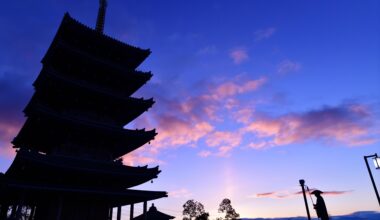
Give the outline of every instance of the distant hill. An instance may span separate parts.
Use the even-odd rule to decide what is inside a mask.
[[[361,212],[356,212],[348,215],[338,216],[333,216],[329,219],[334,220],[380,220],[380,212],[370,211],[359,211]],[[307,218],[305,217],[288,217],[284,218],[243,218],[240,220],[307,220]],[[312,220],[316,220],[318,219],[314,219]]]

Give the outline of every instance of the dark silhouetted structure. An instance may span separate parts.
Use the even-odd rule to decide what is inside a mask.
[[[149,72],[140,72],[135,69],[149,56],[150,51],[128,45],[103,34],[103,30],[106,2],[102,1],[98,17],[96,31],[82,24],[72,18],[66,13],[53,41],[42,61],[43,67],[34,84],[35,92],[24,112],[27,119],[19,133],[12,142],[18,151],[15,159],[5,174],[0,174],[0,219],[6,219],[7,215],[15,218],[26,213],[29,219],[42,220],[105,220],[112,219],[112,209],[118,207],[117,218],[120,219],[122,206],[131,205],[131,214],[133,218],[133,204],[143,202],[145,213],[147,201],[168,196],[166,192],[134,190],[128,189],[156,178],[160,171],[156,168],[124,166],[119,158],[153,140],[157,133],[153,130],[129,130],[122,128],[127,124],[149,109],[154,103],[153,99],[134,98],[130,96],[146,83],[153,75]]]
[[[326,206],[324,200],[321,195],[323,192],[319,190],[315,190],[310,194],[314,194],[316,197],[317,198],[316,203],[314,206],[314,208],[316,211],[318,218],[320,218],[322,220],[329,220],[329,218]]]
[[[167,220],[174,219],[175,217],[168,215],[157,210],[153,203],[152,205],[147,213],[146,218],[145,218],[144,214],[138,216],[132,219],[135,220]]]

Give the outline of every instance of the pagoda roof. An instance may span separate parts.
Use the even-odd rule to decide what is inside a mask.
[[[54,198],[58,196],[71,197],[85,197],[89,199],[97,199],[113,207],[122,206],[153,200],[165,197],[167,197],[167,192],[161,191],[146,191],[142,190],[118,189],[120,190],[103,188],[81,187],[66,186],[62,185],[40,184],[17,181],[4,175],[0,179],[0,201],[4,200],[11,203],[18,202],[21,196],[26,204],[34,204],[39,202],[40,200],[45,201],[49,198]]]
[[[120,65],[130,69],[135,69],[150,55],[151,51],[148,49],[143,49],[129,45],[97,31],[85,25],[74,19],[67,13],[66,13],[56,34],[52,44],[49,49],[45,57],[48,57],[50,52],[54,50],[56,42],[62,41],[80,50],[82,50],[106,60],[112,62],[116,65]],[[45,58],[41,61],[45,64]]]
[[[154,129],[149,131],[141,130],[133,130],[109,127],[89,121],[83,120],[83,118],[75,118],[71,116],[67,116],[61,115],[43,108],[38,108],[35,112],[33,116],[28,118],[19,133],[12,142],[15,146],[15,148],[20,148],[25,147],[46,153],[50,153],[53,148],[59,146],[69,143],[93,147],[96,148],[107,149],[112,158],[118,158],[138,148],[148,142],[154,139],[157,134]]]
[[[120,163],[112,161],[103,161],[63,156],[61,155],[47,155],[23,149],[20,149],[17,154],[12,164],[6,173],[6,176],[11,178],[28,182],[58,184],[63,184],[73,186],[92,186],[123,189],[142,184],[152,179],[157,177],[160,172],[158,166],[154,168],[125,166]]]
[[[111,123],[117,126],[122,127],[139,116],[153,106],[154,102],[153,98],[149,99],[126,97],[118,95],[114,95],[109,91],[96,88],[90,84],[82,83],[52,74],[40,74],[37,83],[36,93],[33,95],[32,99],[24,111],[28,116],[31,108],[36,104],[42,104],[51,107],[60,112],[74,112],[79,113],[85,117],[83,118],[92,118],[92,120],[101,121],[107,118],[112,119]]]
[[[54,67],[55,70],[61,74],[66,75],[73,75],[75,78],[95,83],[103,86],[107,86],[117,91],[123,92],[125,95],[130,96],[148,81],[152,76],[152,72],[145,72],[127,69],[119,65],[114,65],[106,60],[97,58],[91,54],[79,51],[72,47],[61,45],[64,43],[59,43],[54,50],[50,52],[46,62],[44,63],[44,67]]]
[[[107,99],[115,99],[120,101],[118,102],[127,102],[131,100],[136,100],[145,101],[141,98],[139,99],[118,94],[113,92],[106,88],[98,86],[95,84],[89,83],[85,81],[82,81],[67,77],[57,74],[58,73],[51,69],[48,70],[44,69],[34,83],[36,90],[49,85],[45,85],[47,81],[54,81],[54,87],[59,86],[59,89],[64,90],[70,89],[71,91],[75,91],[79,90],[77,95],[85,94],[89,96],[98,97],[100,96]],[[150,102],[154,102],[152,98],[150,99]],[[53,89],[50,86],[49,89]],[[118,103],[119,105],[123,103]]]
[[[166,220],[173,219],[176,217],[168,215],[157,210],[153,203],[152,206],[151,206],[146,214],[146,219],[144,214],[142,214],[132,219],[135,220]]]

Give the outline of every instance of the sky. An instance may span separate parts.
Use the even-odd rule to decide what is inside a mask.
[[[155,105],[136,120],[126,125],[126,128],[156,128],[158,133],[154,141],[123,157],[125,165],[159,165],[162,171],[155,181],[134,187],[140,189],[167,191],[170,197],[154,201],[158,209],[181,219],[182,205],[190,198],[202,203],[213,219],[221,215],[217,211],[219,203],[225,198],[231,199],[233,207],[245,218],[306,216],[306,212],[300,190],[299,179],[304,179],[310,188],[323,190],[330,215],[344,215],[359,211],[378,211],[379,207],[362,156],[380,153],[380,65],[380,2],[375,0],[314,0],[308,1],[286,0],[194,0],[190,1],[180,0],[109,0],[104,33],[134,46],[151,49],[152,53],[138,69],[152,72],[154,77],[133,96],[155,99]],[[3,1],[0,10],[0,138],[0,172],[5,172],[11,163],[15,154],[10,142],[16,135],[25,120],[22,111],[33,93],[32,84],[42,67],[40,61],[51,43],[65,12],[88,26],[94,27],[98,8],[98,1],[82,0],[25,0],[21,1]],[[376,170],[369,160],[375,180],[380,188],[380,170]],[[136,215],[142,210],[142,204],[135,205]],[[122,214],[127,219],[129,208],[125,207]]]

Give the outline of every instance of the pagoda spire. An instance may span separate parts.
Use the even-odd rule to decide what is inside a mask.
[[[96,30],[97,31],[100,33],[103,33],[104,29],[105,19],[107,3],[107,0],[99,0],[99,8],[97,17]]]

